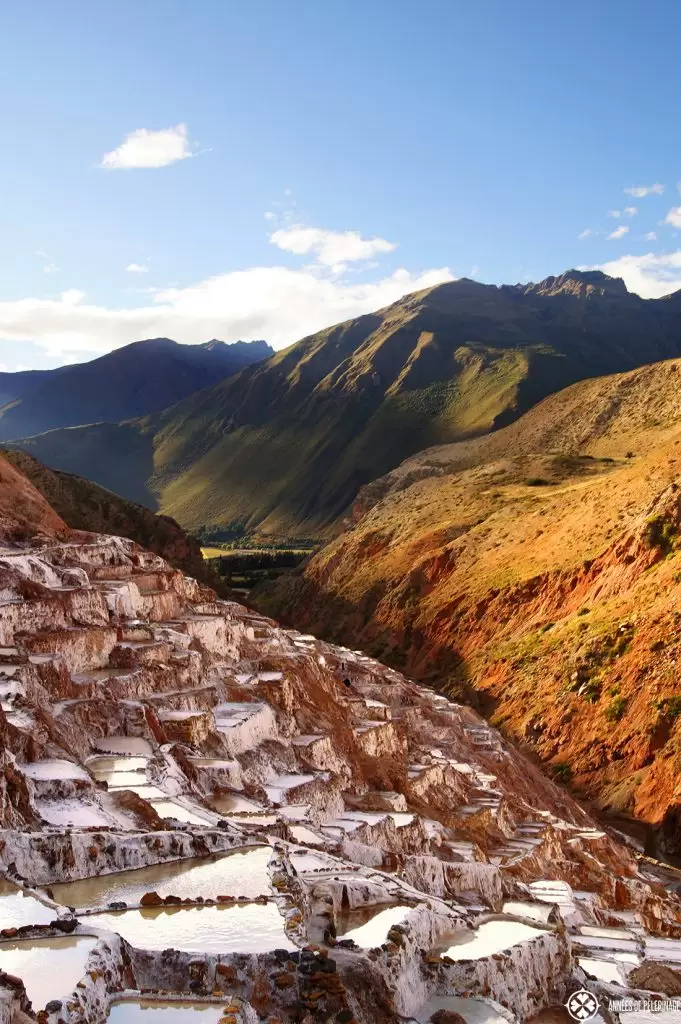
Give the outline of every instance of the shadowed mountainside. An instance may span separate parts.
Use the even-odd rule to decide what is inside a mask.
[[[681,362],[669,361],[619,375],[581,382],[545,400],[512,425],[488,437],[425,451],[361,492],[346,531],[312,558],[301,572],[256,590],[252,598],[260,609],[383,658],[448,692],[465,696],[548,765],[603,808],[644,819],[671,836],[681,813],[681,698],[677,695],[681,652]]]
[[[488,286],[464,279],[412,294],[383,310],[322,331],[159,414],[117,426],[108,424],[50,433],[16,442],[48,465],[82,474],[130,497],[166,512],[191,529],[210,527],[233,536],[244,530],[279,536],[328,536],[361,487],[427,446],[479,436],[507,423],[547,395],[576,380],[622,370],[681,354],[681,297],[647,301],[628,293],[623,283],[597,272],[571,271],[536,285]]]
[[[181,345],[164,337],[130,344],[89,362],[64,366],[53,370],[0,373],[0,439],[6,440],[57,428],[103,421],[115,422],[155,412],[202,388],[212,385],[248,365],[266,358],[273,350],[264,342],[239,342],[229,345],[217,340],[201,345]]]

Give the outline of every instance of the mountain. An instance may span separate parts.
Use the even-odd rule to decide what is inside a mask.
[[[164,337],[133,343],[86,363],[64,366],[53,370],[0,373],[0,439],[5,440],[57,428],[103,421],[115,422],[155,412],[183,398],[192,392],[211,385],[272,353],[271,347],[265,341],[226,343],[214,340],[201,345],[181,345]]]
[[[208,527],[229,536],[243,532],[304,537],[329,535],[362,486],[396,467],[405,458],[429,446],[483,435],[512,421],[545,396],[577,380],[623,370],[681,354],[681,295],[647,301],[627,292],[623,282],[597,272],[571,271],[533,285],[491,286],[464,279],[409,295],[384,310],[326,329],[157,414],[115,426],[108,424],[51,433],[17,442],[47,464],[92,478],[118,492],[169,514],[191,530]]]
[[[30,536],[40,527],[44,532],[63,535],[66,530],[94,533],[105,533],[128,538],[163,557],[175,567],[217,589],[224,589],[220,580],[203,560],[199,542],[188,534],[170,517],[155,514],[149,510],[83,478],[47,468],[31,456],[18,450],[0,449],[0,485],[2,489],[2,502],[0,506],[0,521],[19,507],[27,507],[32,510],[26,525]]]
[[[251,599],[262,610],[354,648],[358,646],[448,693],[464,697],[573,787],[604,810],[638,819],[653,827],[653,839],[679,856],[681,715],[678,679],[681,651],[681,364],[674,359],[617,375],[581,382],[544,400],[512,425],[483,438],[424,451],[360,492],[345,531],[309,561],[302,572],[252,592]]]

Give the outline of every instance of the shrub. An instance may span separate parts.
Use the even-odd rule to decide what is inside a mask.
[[[526,480],[526,485],[534,487],[541,486],[549,486],[550,482],[546,479],[541,477],[531,477]]]
[[[627,698],[620,696],[616,696],[611,699],[605,710],[605,716],[608,721],[619,721],[623,716],[627,703]]]
[[[565,783],[569,782],[572,776],[572,770],[569,764],[561,762],[554,765],[552,769],[554,776],[557,781]]]

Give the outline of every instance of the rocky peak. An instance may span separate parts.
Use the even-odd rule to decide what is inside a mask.
[[[568,295],[585,298],[594,295],[620,297],[629,295],[628,291],[624,282],[621,278],[614,278],[598,270],[583,270],[571,269],[557,276],[550,276],[538,283],[517,286],[526,294],[535,294],[545,296]]]

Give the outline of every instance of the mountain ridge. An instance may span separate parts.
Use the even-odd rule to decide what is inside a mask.
[[[261,360],[273,351],[266,342],[236,342],[230,345],[215,340],[199,345],[183,345],[166,337],[137,341],[84,363],[70,364],[51,370],[0,373],[0,440],[8,440],[26,434],[42,433],[46,430],[104,421],[116,422],[158,411],[197,390],[215,383],[252,362]]]
[[[681,320],[676,299],[645,300],[627,291],[623,283],[597,271],[570,271],[534,285],[489,285],[463,278],[408,295],[389,307],[325,329],[158,413],[113,427],[97,426],[66,435],[56,432],[15,442],[48,464],[95,479],[114,490],[170,514],[189,529],[223,530],[225,537],[256,531],[265,536],[329,536],[361,488],[422,449],[486,434],[509,423],[544,398],[577,380],[630,370],[645,363],[681,355]]]

